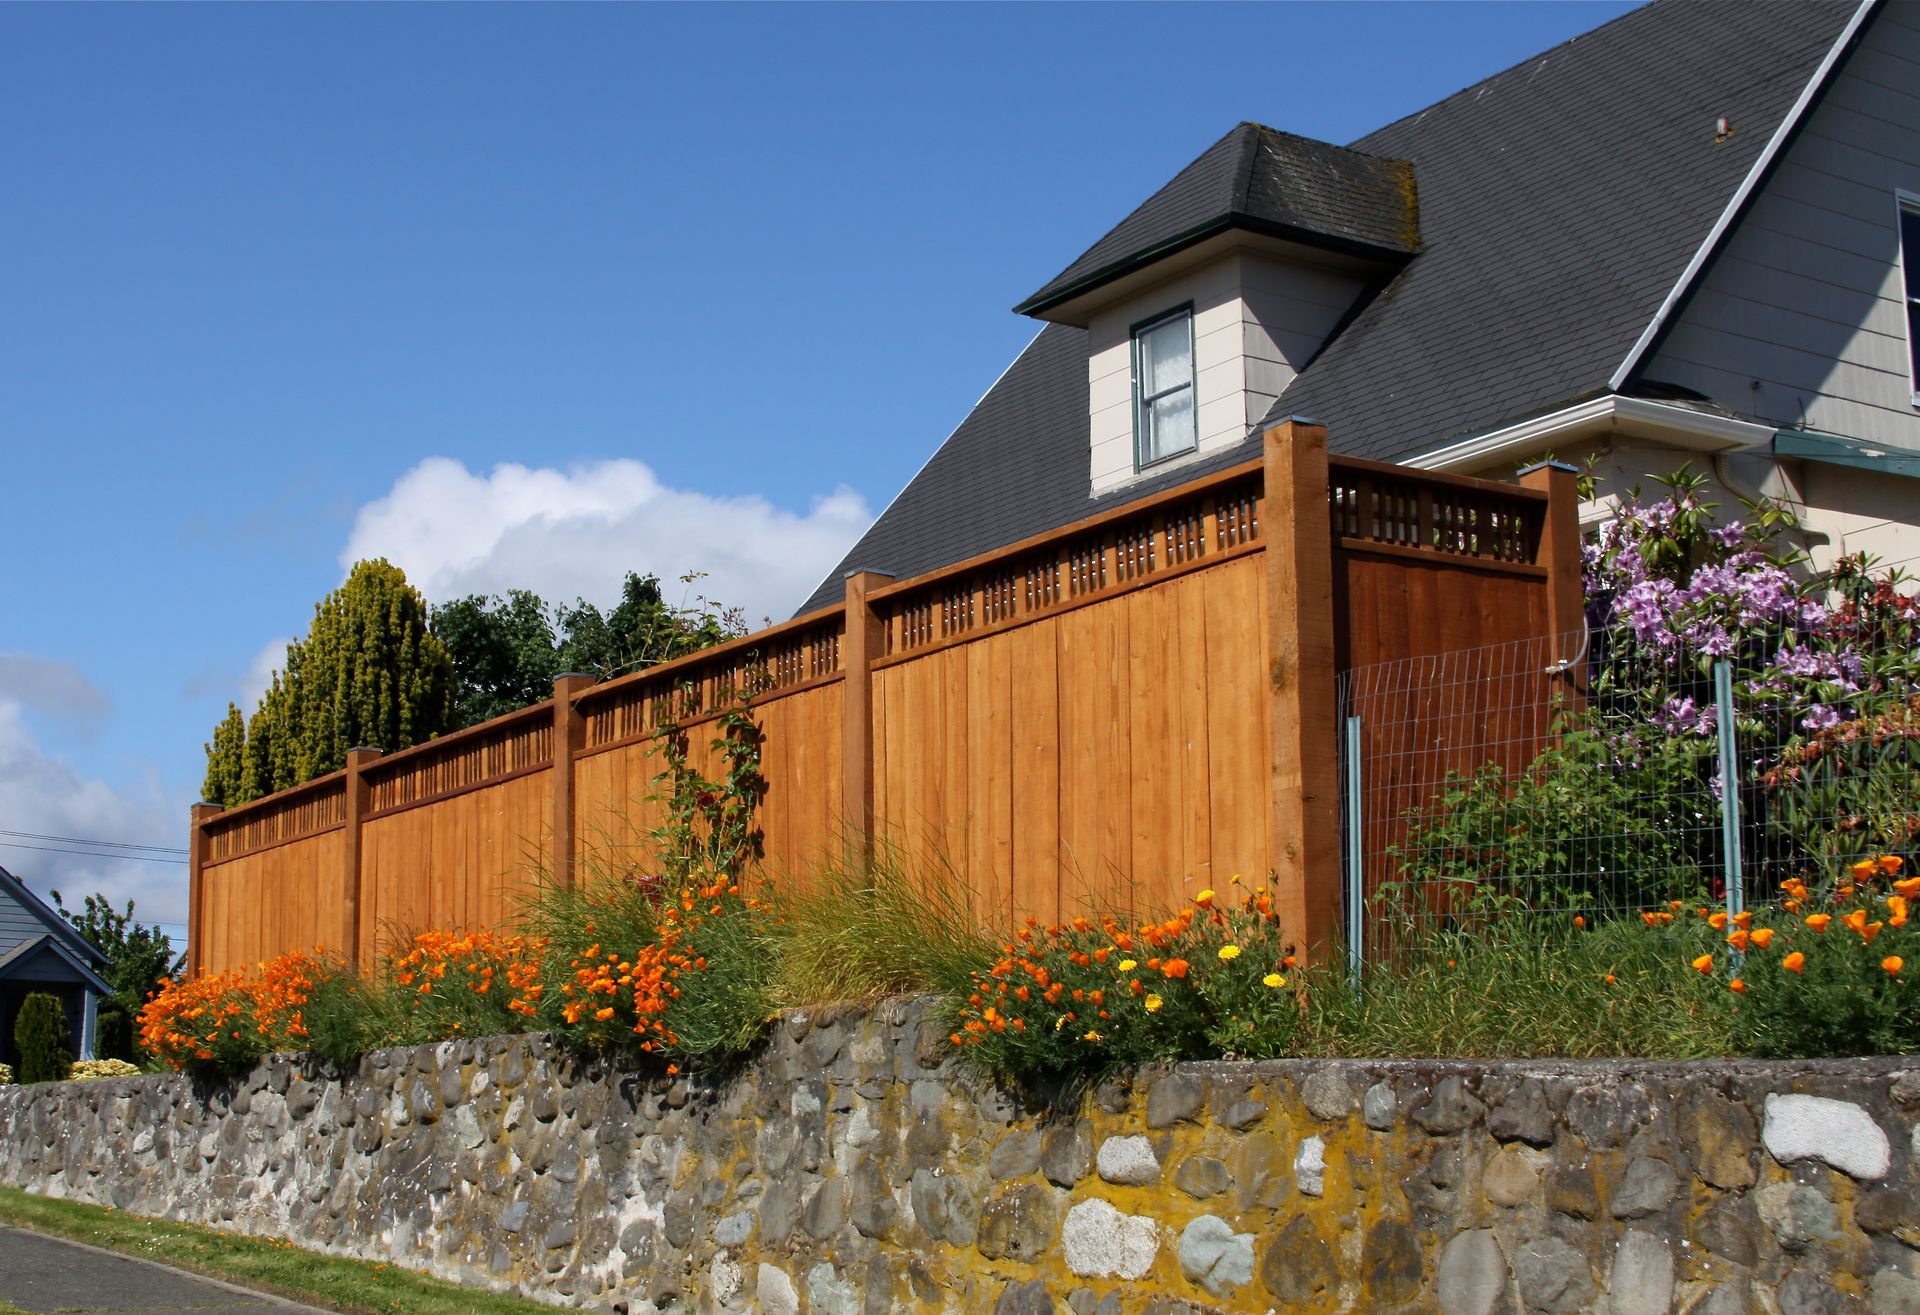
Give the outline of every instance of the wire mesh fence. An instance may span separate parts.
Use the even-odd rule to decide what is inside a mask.
[[[1911,677],[1918,659],[1911,630],[1850,636],[1847,644],[1822,648],[1725,642],[1641,644],[1617,630],[1596,630],[1413,658],[1350,670],[1341,679],[1347,937],[1354,967],[1391,952],[1396,938],[1433,919],[1457,925],[1488,914],[1604,918],[1655,910],[1673,900],[1724,902],[1734,912],[1795,876],[1813,885],[1842,881],[1848,864],[1885,853],[1908,855],[1920,842],[1920,696]]]

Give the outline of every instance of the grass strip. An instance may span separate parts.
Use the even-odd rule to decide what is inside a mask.
[[[240,1236],[201,1226],[139,1216],[105,1207],[32,1195],[16,1189],[0,1187],[0,1223],[81,1242],[337,1311],[384,1315],[550,1315],[552,1307],[518,1297],[466,1287],[393,1265],[318,1254],[275,1239]],[[13,1309],[0,1301],[0,1315]]]

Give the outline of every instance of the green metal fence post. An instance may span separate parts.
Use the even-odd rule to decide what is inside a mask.
[[[1361,717],[1350,714],[1344,724],[1346,819],[1347,826],[1346,861],[1346,924],[1349,976],[1355,987],[1359,985],[1364,965],[1363,848],[1363,813],[1361,793]]]
[[[1739,780],[1734,704],[1732,690],[1732,669],[1730,661],[1722,659],[1715,662],[1713,672],[1718,742],[1718,761],[1726,910],[1730,921],[1744,910],[1743,870],[1740,827]]]

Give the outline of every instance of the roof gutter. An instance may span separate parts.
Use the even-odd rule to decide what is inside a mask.
[[[1403,459],[1400,464],[1419,469],[1442,471],[1477,468],[1506,458],[1518,459],[1535,456],[1545,448],[1570,445],[1620,433],[1665,442],[1673,446],[1708,453],[1754,449],[1769,450],[1776,432],[1773,427],[1659,402],[1610,394],[1470,437]]]
[[[1654,315],[1607,383],[1610,390],[1622,390],[1665,331],[1669,321],[1692,293],[1694,282],[1719,251],[1721,243],[1742,214],[1814,104],[1819,99],[1839,64],[1844,60],[1880,0],[1862,0],[1850,20],[1775,131],[1707,235]]]

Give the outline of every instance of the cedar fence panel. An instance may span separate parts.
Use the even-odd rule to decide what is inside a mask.
[[[490,927],[506,922],[537,866],[568,883],[653,865],[659,731],[671,721],[685,729],[692,763],[714,776],[719,713],[746,695],[762,732],[764,866],[770,879],[802,883],[823,859],[856,862],[876,837],[921,864],[940,858],[962,874],[983,917],[1065,917],[1090,903],[1144,913],[1178,903],[1200,887],[1274,875],[1284,915],[1305,946],[1330,943],[1339,911],[1336,670],[1579,627],[1578,530],[1570,475],[1536,471],[1519,487],[1326,456],[1324,428],[1297,420],[1269,430],[1264,456],[1111,512],[908,581],[856,572],[844,604],[603,684],[563,676],[552,701],[387,757],[357,750],[345,771],[233,810],[195,807],[191,947],[194,970],[216,969],[319,943],[373,955],[383,928]]]

